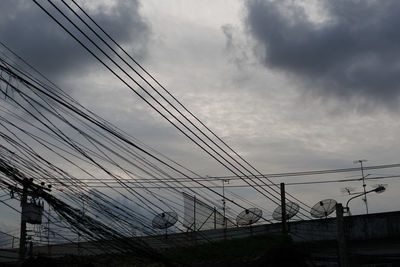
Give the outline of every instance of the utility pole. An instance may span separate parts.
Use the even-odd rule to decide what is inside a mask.
[[[360,166],[362,177],[364,197],[363,199],[365,203],[366,208],[366,212],[367,214],[369,213],[368,206],[367,198],[366,194],[367,194],[366,190],[365,175],[364,176],[363,162],[364,162],[368,161],[364,159],[362,160],[357,160],[352,163],[356,164],[360,163]]]
[[[213,211],[214,213],[214,229],[216,229],[217,223],[216,224],[216,219],[217,211],[215,206]]]
[[[22,260],[25,256],[26,250],[26,222],[24,214],[24,210],[26,206],[27,202],[28,187],[30,183],[30,181],[26,178],[24,178],[22,182],[23,187],[21,199],[21,206],[22,210],[21,215],[20,234],[19,254],[19,256]]]
[[[226,208],[225,191],[224,186],[225,182],[229,183],[229,179],[224,179],[222,180],[223,196],[222,202],[223,204],[223,221],[225,230],[227,228],[226,213]]]
[[[48,255],[51,256],[50,238],[50,214],[51,210],[50,209],[50,205],[48,205],[48,210],[47,231],[47,241],[48,251]]]
[[[193,229],[195,230],[193,230],[195,233],[196,229],[196,197],[194,194],[194,200],[193,204],[194,202],[193,215]]]
[[[285,185],[284,183],[280,183],[281,201],[281,208],[282,226],[282,233],[285,234],[287,233],[286,208],[285,191]]]
[[[39,185],[33,184],[33,178],[29,179],[23,175],[15,168],[6,162],[2,159],[0,159],[0,171],[5,174],[9,176],[16,182],[20,183],[22,186],[22,190],[16,186],[11,185],[9,184],[8,186],[11,191],[11,197],[14,198],[14,192],[19,192],[21,197],[20,198],[21,212],[20,235],[19,251],[18,251],[20,259],[24,259],[26,252],[26,240],[27,230],[26,223],[35,224],[41,224],[41,221],[43,209],[43,205],[35,204],[35,201],[28,206],[28,195],[33,199],[40,197],[40,193],[44,190],[51,191],[51,185],[47,185],[46,189],[44,181]],[[32,217],[30,213],[33,211],[37,216]]]
[[[336,206],[337,226],[337,232],[338,250],[338,254],[339,266],[342,267],[346,267],[348,266],[347,261],[346,248],[346,244],[344,230],[343,208],[343,207],[341,203],[337,203]]]

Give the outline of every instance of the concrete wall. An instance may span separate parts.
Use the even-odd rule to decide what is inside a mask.
[[[388,213],[380,213],[374,214],[353,216],[349,217],[345,217],[345,233],[346,237],[350,240],[358,240],[379,239],[396,237],[400,237],[400,212],[392,212]]]
[[[159,250],[166,249],[173,247],[184,247],[209,242],[217,241],[226,239],[241,238],[255,235],[281,233],[281,223],[272,224],[258,225],[248,227],[242,227],[226,229],[211,230],[166,235],[162,235],[136,238],[139,242],[145,242],[151,247]],[[348,240],[361,240],[380,239],[400,237],[400,212],[392,212],[388,213],[383,213],[344,217],[345,235]],[[326,219],[314,220],[307,221],[289,222],[289,228],[290,234],[295,242],[324,241],[335,240],[337,235],[337,227],[335,218],[330,218]],[[33,253],[46,255],[50,252],[53,256],[57,255],[74,254],[76,255],[99,254],[104,252],[104,246],[107,246],[107,241],[99,242],[87,242],[52,245],[50,248],[46,247],[35,247]],[[112,247],[109,252],[112,252]]]
[[[167,240],[161,236],[156,236],[149,238],[142,239],[154,247],[165,248],[178,244],[184,246],[198,244],[210,241],[216,241],[225,239],[240,238],[255,235],[277,233],[281,233],[281,223],[272,224],[258,225],[250,227],[241,227],[222,230],[209,230],[192,233],[185,233],[170,235]],[[364,240],[400,237],[400,212],[390,212],[388,213],[381,213],[365,215],[349,216],[344,218],[345,234],[347,240]],[[322,219],[305,221],[289,222],[289,233],[295,242],[323,241],[336,240],[337,234],[337,229],[336,218],[329,218],[327,219]]]

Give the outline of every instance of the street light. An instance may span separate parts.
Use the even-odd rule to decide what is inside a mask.
[[[349,207],[348,208],[349,202],[353,199],[354,199],[358,197],[360,197],[369,193],[373,192],[377,193],[381,193],[386,190],[385,186],[381,185],[379,185],[379,186],[371,190],[364,192],[349,199],[346,204],[346,209],[345,207],[346,212],[350,214]]]

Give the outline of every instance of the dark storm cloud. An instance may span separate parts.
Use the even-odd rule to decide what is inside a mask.
[[[400,36],[398,32],[400,25],[400,1],[395,0],[373,1],[325,0],[320,3],[329,18],[320,23],[311,22],[303,8],[295,5],[295,1],[280,1],[248,0],[246,4],[246,22],[249,33],[253,36],[262,52],[257,54],[265,66],[274,69],[282,70],[301,78],[312,93],[317,93],[321,95],[334,95],[343,97],[364,96],[367,101],[391,105],[396,103],[400,94]]]
[[[83,70],[90,62],[94,62],[93,58],[82,48],[38,7],[31,1],[2,0],[0,6],[0,31],[1,41],[3,42],[23,57],[30,63],[38,68],[53,79],[58,79],[63,75],[73,71],[78,72]],[[144,52],[145,46],[148,39],[149,27],[140,15],[138,11],[140,5],[138,1],[131,1],[117,0],[115,4],[111,7],[100,6],[95,10],[90,10],[89,14],[107,31],[120,43],[125,44],[125,46],[137,48]],[[61,7],[63,6],[60,2],[55,2]],[[45,2],[43,6],[49,6]],[[54,10],[52,7],[48,10]]]

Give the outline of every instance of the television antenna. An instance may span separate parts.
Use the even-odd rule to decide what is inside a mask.
[[[298,212],[300,207],[299,206],[297,203],[289,201],[287,201],[285,205],[286,209],[286,219],[289,219],[296,215]],[[272,215],[273,219],[280,221],[282,221],[282,208],[280,204],[274,211]]]
[[[335,210],[337,202],[333,199],[326,199],[318,202],[312,207],[310,213],[312,217],[317,218],[321,218],[325,217],[326,218]]]
[[[341,188],[341,192],[345,194],[351,195],[355,193],[354,192],[356,189],[356,187],[353,187],[349,186],[347,187]]]
[[[246,209],[239,213],[236,219],[237,224],[240,225],[251,225],[257,222],[262,216],[262,210],[257,208],[248,208],[250,209]]]
[[[363,200],[365,204],[366,208],[366,212],[367,214],[369,213],[368,209],[368,205],[367,198],[365,178],[364,173],[363,162],[364,162],[368,161],[365,159],[361,159],[363,160],[356,160],[352,162],[355,164],[360,164],[360,168],[362,176],[362,180],[363,184],[362,183],[363,188],[364,196]]]

